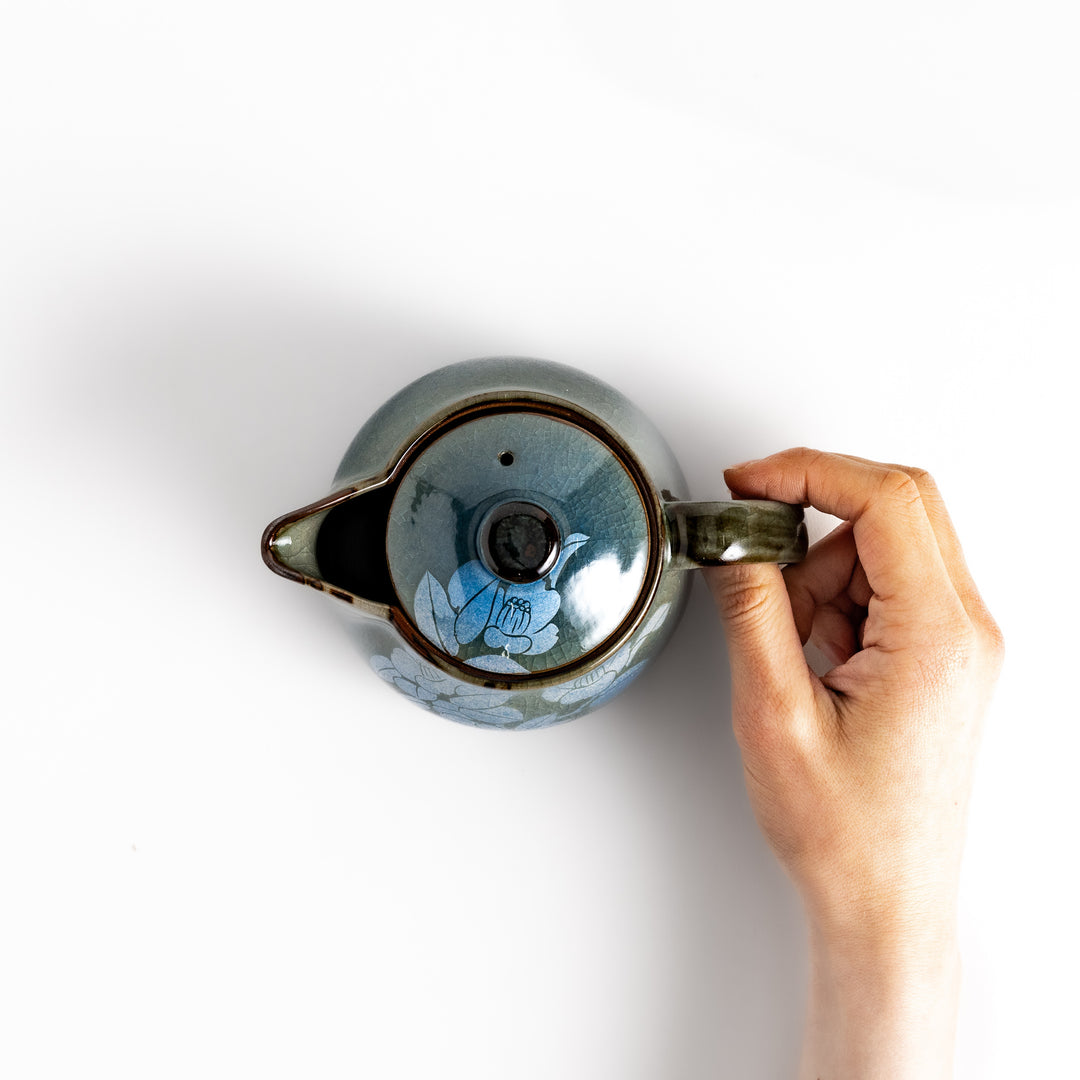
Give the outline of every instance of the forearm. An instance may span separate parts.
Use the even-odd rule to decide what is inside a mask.
[[[953,1058],[960,980],[960,962],[954,923],[951,919],[935,932],[913,939],[851,944],[829,941],[818,930],[811,929],[811,981],[807,1022],[799,1080],[949,1080],[953,1072]]]

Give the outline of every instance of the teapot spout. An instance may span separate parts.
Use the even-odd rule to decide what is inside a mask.
[[[375,616],[388,618],[395,596],[387,565],[385,543],[387,519],[394,492],[385,484],[373,487],[355,486],[332,494],[316,502],[276,518],[263,532],[261,547],[262,558],[271,570],[283,577],[328,593]]]

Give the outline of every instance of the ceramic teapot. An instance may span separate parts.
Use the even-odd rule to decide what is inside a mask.
[[[411,383],[373,414],[349,446],[334,478],[332,494],[272,521],[263,534],[262,555],[270,570],[334,596],[356,613],[359,639],[375,673],[419,704],[450,719],[476,726],[518,730],[550,726],[586,714],[624,689],[661,647],[678,621],[689,586],[688,568],[736,562],[796,562],[807,552],[802,507],[767,501],[691,502],[673,453],[643,413],[612,387],[574,368],[535,359],[491,358],[446,366]]]

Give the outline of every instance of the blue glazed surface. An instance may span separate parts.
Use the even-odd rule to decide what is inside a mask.
[[[737,561],[794,562],[806,555],[806,536],[801,507],[761,501],[688,502],[680,470],[661,436],[643,414],[612,387],[565,365],[517,358],[497,358],[453,364],[409,384],[374,414],[355,437],[339,467],[331,495],[272,521],[263,532],[262,558],[274,572],[343,599],[358,618],[363,647],[379,676],[422,707],[463,723],[506,729],[549,727],[602,705],[636,678],[677,624],[689,584],[686,568]]]
[[[687,498],[685,482],[680,469],[665,440],[647,416],[614,387],[576,368],[555,362],[522,357],[492,357],[459,362],[437,369],[409,384],[378,408],[360,429],[347,450],[333,479],[335,489],[379,475],[398,459],[414,437],[432,421],[453,411],[459,403],[473,395],[500,393],[510,399],[520,393],[538,394],[576,404],[620,434],[648,473],[657,490],[669,490],[675,499]]]
[[[403,478],[391,509],[387,531],[388,561],[395,588],[418,629],[435,647],[479,670],[505,673],[544,672],[573,662],[616,632],[644,588],[649,539],[646,511],[631,478],[611,451],[589,432],[549,416],[517,412],[484,417],[455,428],[426,449]],[[557,560],[541,579],[521,584],[501,578],[486,565],[476,547],[480,523],[493,506],[524,498],[542,508],[556,522],[561,539]]]
[[[393,494],[389,512],[382,522],[390,597],[324,578],[314,540],[329,512],[319,503],[267,531],[264,557],[286,575],[347,599],[360,645],[380,678],[426,710],[467,725],[507,730],[545,728],[582,715],[607,702],[637,677],[673,631],[685,601],[689,577],[674,569],[662,502],[687,497],[682,473],[662,437],[640,410],[607,384],[564,364],[502,356],[450,365],[409,384],[370,417],[345,453],[334,480],[334,492],[361,496],[384,489]],[[558,557],[536,579],[518,583],[494,572],[477,547],[478,530],[488,511],[507,500],[531,501],[558,526]],[[420,636],[409,641],[391,617],[396,607]],[[635,462],[636,485],[619,457]],[[522,402],[537,402],[537,409],[522,411]],[[462,412],[483,401],[478,412]]]
[[[561,596],[555,585],[563,562],[558,562],[548,576],[536,582],[525,584],[507,582],[499,578],[478,560],[472,560],[454,572],[447,590],[427,571],[422,579],[413,600],[413,615],[418,627],[427,639],[453,657],[471,646],[485,648],[491,651],[470,657],[466,662],[475,669],[497,672],[525,672],[529,670],[511,657],[538,657],[550,653],[559,640],[559,628],[552,622],[561,607]],[[585,535],[572,534],[559,559],[569,558],[576,548],[589,540]]]
[[[672,610],[672,600],[660,605],[617,653],[600,665],[576,677],[548,688],[504,690],[474,685],[448,675],[418,656],[396,635],[383,631],[378,646],[372,645],[371,666],[381,678],[422,707],[445,718],[472,726],[508,730],[529,730],[549,727],[581,716],[607,703],[637,678],[664,643],[674,624],[678,606],[683,602],[681,593],[675,600],[676,610]]]
[[[387,524],[387,552],[396,591],[418,630],[436,649],[467,663],[479,673],[543,673],[586,654],[618,625],[644,587],[647,534],[640,499],[610,451],[591,437],[545,417],[517,414],[516,424],[497,416],[486,429],[467,423],[436,442],[403,478]],[[363,619],[363,635],[372,667],[384,680],[426,710],[467,725],[508,730],[544,728],[579,717],[611,700],[638,676],[671,635],[685,602],[689,577],[671,568],[667,550],[649,605],[628,640],[607,659],[558,683],[497,689],[460,679],[424,659],[386,622]],[[421,431],[415,425],[451,414],[469,395],[539,395],[581,408],[616,432],[664,498],[686,498],[685,481],[666,443],[645,415],[614,388],[576,369],[560,364],[513,357],[468,361],[437,370],[400,391],[363,426],[338,468],[335,484],[355,483],[383,472]],[[536,501],[557,520],[563,547],[558,565],[539,581],[523,587],[498,580],[478,558],[474,541],[477,518],[500,495]],[[512,468],[498,463],[505,449],[515,455]]]

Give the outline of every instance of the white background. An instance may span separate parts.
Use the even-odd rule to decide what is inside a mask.
[[[355,429],[394,389],[443,362],[503,351],[571,362],[617,385],[665,430],[698,498],[723,498],[722,466],[797,443],[929,467],[937,476],[1010,651],[981,756],[963,892],[964,990],[957,1073],[962,1079],[1061,1076],[1075,1066],[1076,880],[1076,370],[1080,289],[1080,28],[1069,3],[610,3],[275,3],[42,2],[7,6],[0,43],[0,432],[4,499],[3,680],[0,737],[0,1072],[6,1077],[333,1077],[606,1080],[791,1077],[797,1056],[807,967],[798,905],[754,827],[731,734],[724,646],[701,582],[673,644],[626,696],[570,726],[515,736],[469,729],[421,712],[380,683],[355,652],[328,599],[270,576],[257,557],[259,532],[270,518],[321,495]]]

